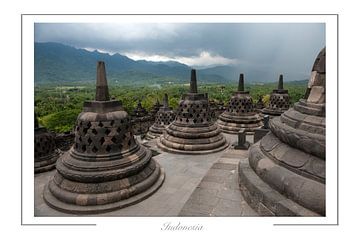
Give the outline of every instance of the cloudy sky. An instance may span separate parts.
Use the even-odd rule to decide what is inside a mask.
[[[166,61],[173,60],[195,67],[202,68],[219,65],[234,65],[255,66],[264,71],[285,71],[308,75],[314,60],[319,51],[325,46],[325,24],[319,23],[161,23],[157,24],[153,23],[37,23],[35,27],[35,42],[56,42],[90,50],[97,50],[111,54],[119,53],[136,60]]]

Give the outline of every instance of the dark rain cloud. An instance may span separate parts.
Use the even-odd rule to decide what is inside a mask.
[[[261,70],[278,72],[285,69],[290,72],[295,71],[299,74],[308,75],[313,61],[317,54],[325,44],[325,24],[321,23],[184,23],[162,24],[132,24],[72,23],[68,24],[56,23],[41,23],[35,25],[35,42],[58,42],[80,48],[89,48],[121,53],[128,52],[140,52],[150,55],[154,54],[172,57],[188,57],[197,56],[203,51],[231,59],[236,59],[242,64],[254,67],[258,66]]]

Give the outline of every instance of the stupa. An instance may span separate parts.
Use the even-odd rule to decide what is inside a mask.
[[[163,101],[163,105],[159,110],[156,115],[155,123],[149,128],[149,132],[147,134],[148,138],[152,139],[158,137],[162,134],[165,129],[166,125],[167,126],[175,120],[175,114],[173,110],[169,107],[168,102],[168,95],[166,94],[165,93]]]
[[[74,142],[74,139],[75,135],[73,131],[70,131],[62,133],[57,133],[55,137],[56,147],[63,151],[66,151],[70,149]]]
[[[143,117],[148,115],[148,114],[147,110],[143,107],[140,100],[139,99],[137,106],[134,110],[132,115],[135,117]]]
[[[196,71],[191,69],[191,74],[190,89],[189,93],[183,95],[180,101],[175,121],[166,128],[163,135],[159,136],[158,145],[163,150],[175,153],[192,154],[203,154],[216,152],[224,149],[228,146],[228,142],[222,134],[216,123],[215,124],[211,118],[211,111],[209,105],[208,98],[206,93],[198,93],[197,88]]]
[[[142,105],[140,100],[139,99],[137,106],[134,110],[132,115],[132,120],[131,120],[133,128],[134,134],[138,135],[146,133],[151,125],[152,117]]]
[[[260,112],[261,112],[261,111],[265,106],[263,101],[263,97],[264,96],[260,95],[257,102],[256,103],[255,107],[255,111]]]
[[[151,110],[150,109],[150,114],[153,119],[154,120],[155,120],[157,112],[159,111],[160,107],[164,106],[162,105],[161,105],[158,99],[157,99],[155,104],[153,106]]]
[[[216,102],[213,100],[209,100],[210,110],[211,108],[211,114],[212,120],[216,121],[218,119],[219,115],[223,113],[226,109],[223,102]]]
[[[83,111],[78,115],[75,133],[75,145],[58,159],[56,174],[45,187],[43,196],[47,204],[53,208],[67,213],[84,214],[105,212],[128,206],[137,203],[153,194],[162,185],[165,176],[164,171],[156,161],[152,159],[151,151],[138,143],[133,135],[130,118],[123,108],[120,102],[116,100],[110,100],[105,70],[105,63],[100,61],[97,65],[96,97],[94,101],[85,101]]]
[[[247,202],[261,215],[276,215],[289,216],[293,215],[308,216],[322,216],[326,214],[325,205],[325,174],[326,154],[325,133],[326,129],[325,120],[325,47],[318,55],[314,64],[309,86],[310,90],[307,98],[301,100],[279,117],[272,118],[269,123],[270,132],[257,143],[250,147],[248,160],[239,161],[239,180],[242,193]]]
[[[39,125],[37,118],[35,114],[34,125],[34,172],[39,173],[49,171],[55,168],[57,160],[62,152],[56,147],[55,138],[53,134],[47,131],[47,129]]]
[[[249,91],[244,91],[244,75],[240,74],[238,86],[238,90],[234,93],[230,100],[226,111],[225,111],[219,116],[218,125],[222,132],[232,134],[237,134],[240,129],[245,129],[246,132],[253,132],[257,128],[261,127],[262,123],[261,118],[255,111],[252,98],[249,94]]]
[[[289,109],[290,102],[290,98],[288,94],[288,90],[283,89],[283,77],[282,73],[279,77],[278,86],[278,88],[273,90],[273,91],[270,97],[270,101],[268,107],[264,108],[262,111],[263,114],[268,115],[271,117],[279,116],[287,110]]]

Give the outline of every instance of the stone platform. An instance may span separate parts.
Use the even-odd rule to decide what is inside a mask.
[[[241,158],[246,158],[248,154],[247,150],[238,150],[230,149],[222,155],[217,162],[215,162],[203,178],[181,210],[179,216],[256,216],[258,215],[245,201],[239,189],[238,180],[238,173],[237,166]]]
[[[161,187],[157,192],[138,204],[110,212],[106,213],[90,215],[91,216],[255,216],[256,214],[244,200],[238,188],[237,170],[236,165],[241,158],[247,157],[247,151],[228,149],[224,151],[212,154],[202,155],[190,155],[174,154],[163,152],[156,146],[156,140],[150,140],[144,144],[153,151],[153,159],[157,161],[166,172],[166,179]],[[77,215],[59,212],[49,207],[44,201],[42,197],[42,192],[45,185],[55,173],[54,169],[53,171],[42,173],[35,175],[35,216],[75,216]],[[230,135],[224,134],[229,142],[235,142],[237,138],[235,135]],[[202,208],[197,208],[198,205],[192,200],[195,200],[205,206],[209,213],[205,213]],[[217,202],[212,206],[208,205],[213,199]]]

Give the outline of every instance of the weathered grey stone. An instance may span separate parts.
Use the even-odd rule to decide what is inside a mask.
[[[105,71],[105,64],[103,61],[99,61],[97,65],[97,72],[96,91],[96,101],[109,101],[110,99],[109,94],[107,81]]]
[[[174,121],[166,127],[164,132],[157,141],[157,146],[163,150],[175,153],[190,154],[206,154],[220,151],[226,148],[229,144],[226,139],[213,121],[207,95],[201,93],[197,93],[196,73],[194,69],[191,71],[190,92],[182,96],[182,99],[179,103],[179,107]]]
[[[262,110],[263,115],[268,115],[271,117],[278,116],[282,114],[284,112],[289,109],[290,103],[290,98],[287,90],[283,89],[283,75],[280,75],[279,78],[278,85],[278,89],[274,89],[270,97],[270,102],[268,106]]]
[[[141,104],[141,101],[139,101],[136,107],[131,116],[131,119],[132,129],[135,135],[143,135],[147,133],[149,129],[152,124],[152,117]]]
[[[156,115],[155,123],[149,128],[149,132],[147,134],[147,138],[153,139],[162,135],[166,127],[175,120],[175,113],[168,105],[168,96],[166,93],[164,96],[163,105],[158,111]]]
[[[257,212],[263,215],[277,215],[286,216],[297,215],[308,216],[325,215],[325,168],[325,159],[326,153],[325,144],[325,66],[320,66],[319,62],[325,65],[325,50],[322,50],[314,64],[314,68],[320,72],[318,76],[312,75],[313,82],[309,82],[309,88],[307,97],[294,104],[294,108],[286,111],[279,117],[272,118],[269,125],[270,132],[257,143],[250,147],[248,162],[239,164],[240,188],[244,197]],[[284,94],[280,80],[278,89],[273,93]],[[321,81],[317,79],[323,77]]]
[[[256,112],[253,105],[253,101],[248,91],[244,91],[244,75],[240,74],[239,80],[238,91],[234,93],[229,101],[227,109],[219,116],[219,120],[217,122],[221,130],[225,133],[233,134],[237,134],[240,129],[244,128],[248,132],[253,132],[255,128],[260,128],[262,125],[261,118]]]
[[[314,103],[323,103],[325,100],[325,91],[324,87],[320,86],[313,86],[309,95],[308,100],[309,102]]]
[[[123,110],[120,101],[108,100],[108,94],[104,62],[98,62],[96,101],[84,102],[84,111],[79,114],[75,131],[75,143],[71,149],[64,154],[57,162],[57,172],[44,189],[44,199],[47,204],[57,210],[69,213],[82,214],[106,212],[134,204],[150,196],[162,185],[165,176],[163,170],[157,162],[152,159],[152,154],[150,150],[140,145],[134,138],[131,126],[131,120],[127,113]]]
[[[250,145],[250,143],[246,141],[246,138],[245,129],[240,129],[238,132],[238,141],[234,148],[236,149],[245,150],[243,149],[248,149]]]
[[[37,173],[45,172],[54,169],[56,165],[57,160],[61,154],[61,150],[57,147],[54,134],[49,132],[43,127],[39,125],[38,120],[35,114],[34,123],[34,127],[35,125],[34,132],[34,172]]]

